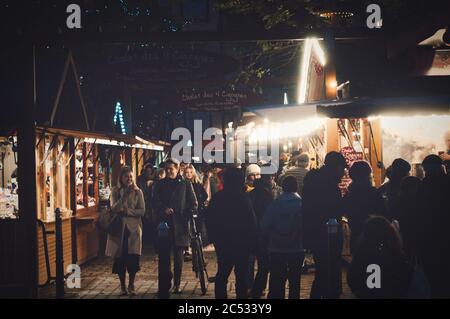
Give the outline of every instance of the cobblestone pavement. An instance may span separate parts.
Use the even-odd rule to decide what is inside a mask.
[[[112,259],[105,257],[100,257],[81,266],[81,289],[65,289],[65,298],[72,299],[157,299],[157,256],[151,252],[145,252],[141,258],[141,271],[137,274],[135,285],[137,296],[119,296],[120,290],[120,284],[117,276],[111,273]],[[214,283],[208,283],[208,292],[202,297],[199,283],[192,270],[192,262],[184,262],[183,273],[181,285],[182,293],[177,295],[172,294],[170,299],[210,299],[214,298]],[[314,271],[310,270],[307,274],[302,274],[301,281],[301,299],[308,299],[312,282],[314,278]],[[216,268],[215,253],[211,250],[206,250],[205,255],[208,264],[207,268],[209,276],[215,276]],[[51,285],[39,290],[39,298],[55,298],[55,286]],[[235,298],[234,275],[231,274],[228,286],[229,298]],[[344,281],[342,298],[352,298],[352,295],[345,281],[345,276],[343,276]]]

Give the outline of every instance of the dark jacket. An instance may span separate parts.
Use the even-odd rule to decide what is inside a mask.
[[[422,243],[420,247],[424,270],[430,282],[433,298],[450,298],[450,279],[447,274],[450,267],[450,255],[449,251],[450,235],[449,227],[450,223],[450,176],[442,174],[427,176],[423,179],[419,189],[420,212],[421,218],[420,224],[421,228],[417,230],[421,235]]]
[[[170,229],[176,246],[183,247],[188,246],[190,242],[189,229],[189,218],[193,211],[197,209],[197,200],[191,183],[185,180],[181,177],[177,177],[174,181],[166,178],[158,182],[154,185],[153,200],[153,206],[158,218],[158,222],[164,221],[168,223]],[[168,217],[164,212],[165,208],[172,208],[175,213]]]
[[[207,199],[208,199],[208,195],[205,190],[202,183],[192,183],[193,188],[197,199],[198,205],[198,211],[200,215],[202,214],[205,208]]]
[[[391,220],[393,219],[399,208],[400,194],[400,190],[401,180],[390,180],[379,187],[379,191],[384,200],[386,204],[386,213],[385,217]]]
[[[297,253],[302,252],[303,247],[302,236],[302,210],[301,212],[302,201],[300,197],[297,193],[283,193],[270,205],[262,221],[261,226],[262,231],[268,234],[269,241],[268,250],[273,253]]]
[[[257,243],[257,224],[254,211],[250,199],[243,191],[233,190],[223,190],[213,195],[205,214],[207,229],[210,239],[218,250],[233,252],[240,251],[248,253],[256,251]]]
[[[249,194],[253,207],[257,221],[260,223],[268,207],[273,200],[272,190],[267,188],[261,183],[255,183],[255,187]]]
[[[349,188],[348,191],[343,200],[345,214],[349,217],[349,224],[352,236],[352,248],[363,230],[366,221],[370,215],[376,215],[385,216],[386,210],[383,198],[376,188],[369,185],[360,185],[352,183]]]
[[[360,250],[355,254],[347,274],[347,278],[348,284],[355,296],[359,299],[378,299],[407,298],[413,283],[414,268],[408,262],[406,256],[402,253],[395,252],[380,248],[366,248]],[[380,265],[380,287],[370,289],[367,284],[368,281],[373,282],[369,276],[375,276],[374,270],[370,270],[368,274],[368,265]]]
[[[327,228],[326,224],[329,219],[334,218],[338,220],[344,214],[343,205],[343,201],[340,190],[336,181],[333,176],[331,176],[325,166],[317,170],[312,170],[305,176],[302,200],[303,206],[304,236],[304,243],[306,248],[322,248],[327,246]]]

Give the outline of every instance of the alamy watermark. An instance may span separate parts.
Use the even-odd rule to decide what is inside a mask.
[[[69,274],[66,281],[66,285],[68,289],[80,289],[81,287],[81,269],[79,265],[75,264],[69,264],[66,269],[66,273],[70,273]]]
[[[367,266],[366,271],[369,275],[366,280],[366,284],[369,289],[377,289],[381,288],[381,267],[377,264],[371,264]]]
[[[260,136],[256,138],[251,138],[246,132],[237,132],[234,128],[230,127],[226,129],[224,134],[222,130],[214,127],[203,130],[202,124],[202,120],[194,120],[193,138],[191,132],[186,128],[180,127],[174,129],[171,135],[171,140],[178,141],[172,148],[171,153],[171,157],[186,163],[196,162],[237,164],[238,163],[261,163],[270,164],[261,166],[261,174],[273,174],[278,171],[279,163],[279,141],[276,135],[268,131],[266,137]],[[209,143],[203,147],[203,141],[209,141]]]
[[[371,4],[367,6],[366,11],[366,12],[371,14],[366,18],[366,24],[368,28],[372,29],[377,28],[377,29],[382,27],[382,23],[383,21],[381,17],[381,9],[379,5],[377,4]]]

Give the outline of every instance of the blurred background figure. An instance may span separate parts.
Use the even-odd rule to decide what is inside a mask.
[[[278,184],[282,186],[283,179],[287,176],[293,176],[296,178],[298,187],[298,192],[302,197],[303,191],[303,185],[304,179],[306,175],[309,171],[310,159],[308,153],[303,153],[294,157],[291,161],[293,165],[289,168],[283,174],[278,177]]]

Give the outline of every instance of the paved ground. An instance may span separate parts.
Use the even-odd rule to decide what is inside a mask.
[[[148,252],[141,257],[141,271],[137,274],[135,287],[136,285],[137,296],[130,297],[126,296],[119,296],[120,286],[117,276],[111,273],[112,260],[110,258],[100,257],[86,264],[81,267],[82,274],[81,289],[66,289],[65,298],[76,299],[153,299],[157,298],[157,257],[154,253]],[[208,283],[208,291],[206,295],[202,296],[200,290],[199,284],[192,270],[192,266],[191,262],[184,262],[183,275],[181,287],[183,292],[178,295],[172,295],[171,298],[176,299],[209,299],[214,298],[214,283]],[[314,271],[311,270],[307,273],[302,275],[301,282],[301,299],[308,299],[309,293],[314,275]],[[216,269],[215,254],[213,251],[206,251],[205,255],[208,265],[207,267],[209,275],[215,276]],[[55,287],[52,285],[39,290],[39,298],[55,298]],[[235,298],[234,283],[234,274],[229,279],[229,298]],[[343,293],[342,298],[352,298],[351,293],[344,279]]]

